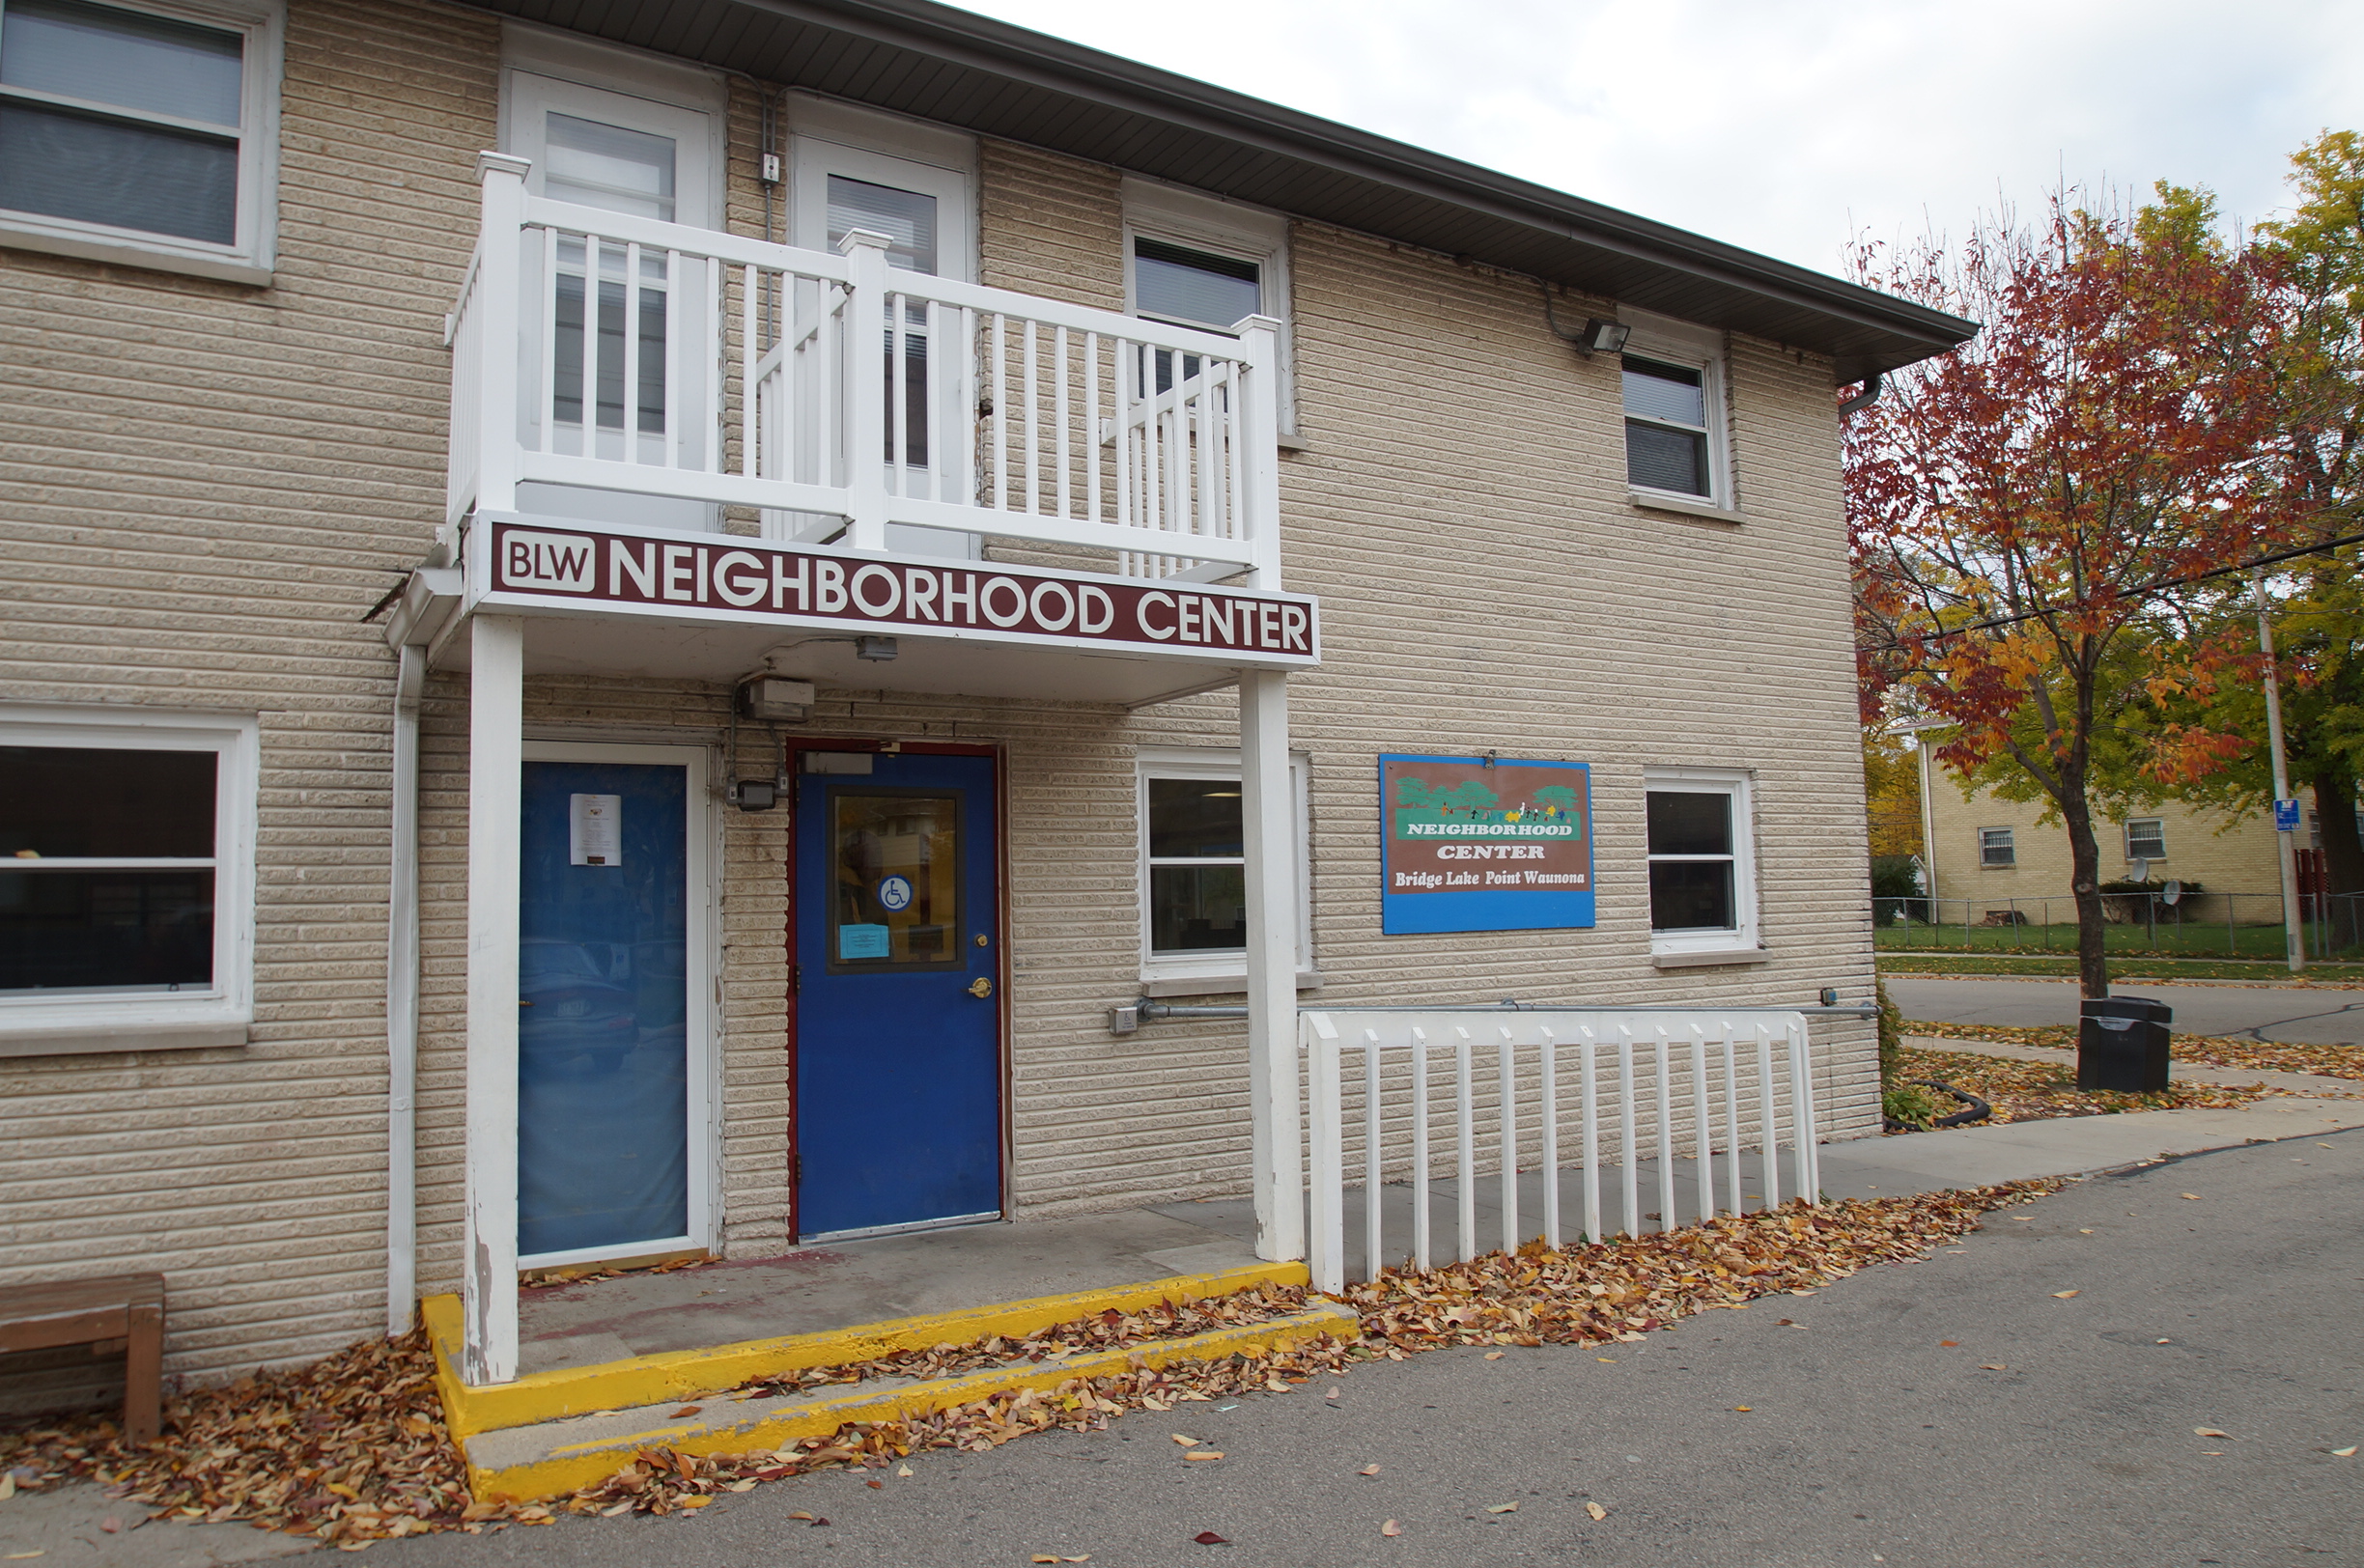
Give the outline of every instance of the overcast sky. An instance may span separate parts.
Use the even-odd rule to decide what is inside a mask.
[[[1107,0],[961,0],[971,9],[1506,172],[1827,272],[1838,271],[1848,237],[1961,233],[2002,197],[2031,210],[2056,180],[2147,189],[2158,178],[2212,186],[2229,215],[2254,220],[2286,204],[2287,155],[2324,128],[2364,128],[2364,4],[2354,0],[1188,0],[1116,5]]]

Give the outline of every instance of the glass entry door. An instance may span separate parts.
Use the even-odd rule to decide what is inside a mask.
[[[549,1263],[686,1247],[703,1232],[704,1182],[699,1180],[706,1012],[702,1000],[703,878],[692,878],[693,769],[685,764],[551,758],[524,763],[520,939],[520,1251],[529,1262]]]
[[[833,770],[800,774],[795,810],[797,1229],[805,1240],[904,1230],[998,1217],[1001,1206],[1001,1055],[994,762],[989,756],[805,752],[805,764]]]

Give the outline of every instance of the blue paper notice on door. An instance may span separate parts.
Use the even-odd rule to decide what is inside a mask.
[[[882,924],[846,924],[838,928],[840,960],[884,959],[889,956],[889,928]]]

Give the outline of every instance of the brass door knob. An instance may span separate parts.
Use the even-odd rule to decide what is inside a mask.
[[[993,983],[989,978],[978,977],[967,989],[970,994],[981,999],[990,997],[993,992]]]

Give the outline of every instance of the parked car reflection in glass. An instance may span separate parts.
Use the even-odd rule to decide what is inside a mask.
[[[630,982],[631,951],[618,944],[575,942],[528,938],[520,946],[520,1049],[549,1066],[571,1066],[580,1071],[611,1074],[641,1039],[635,994]]]

